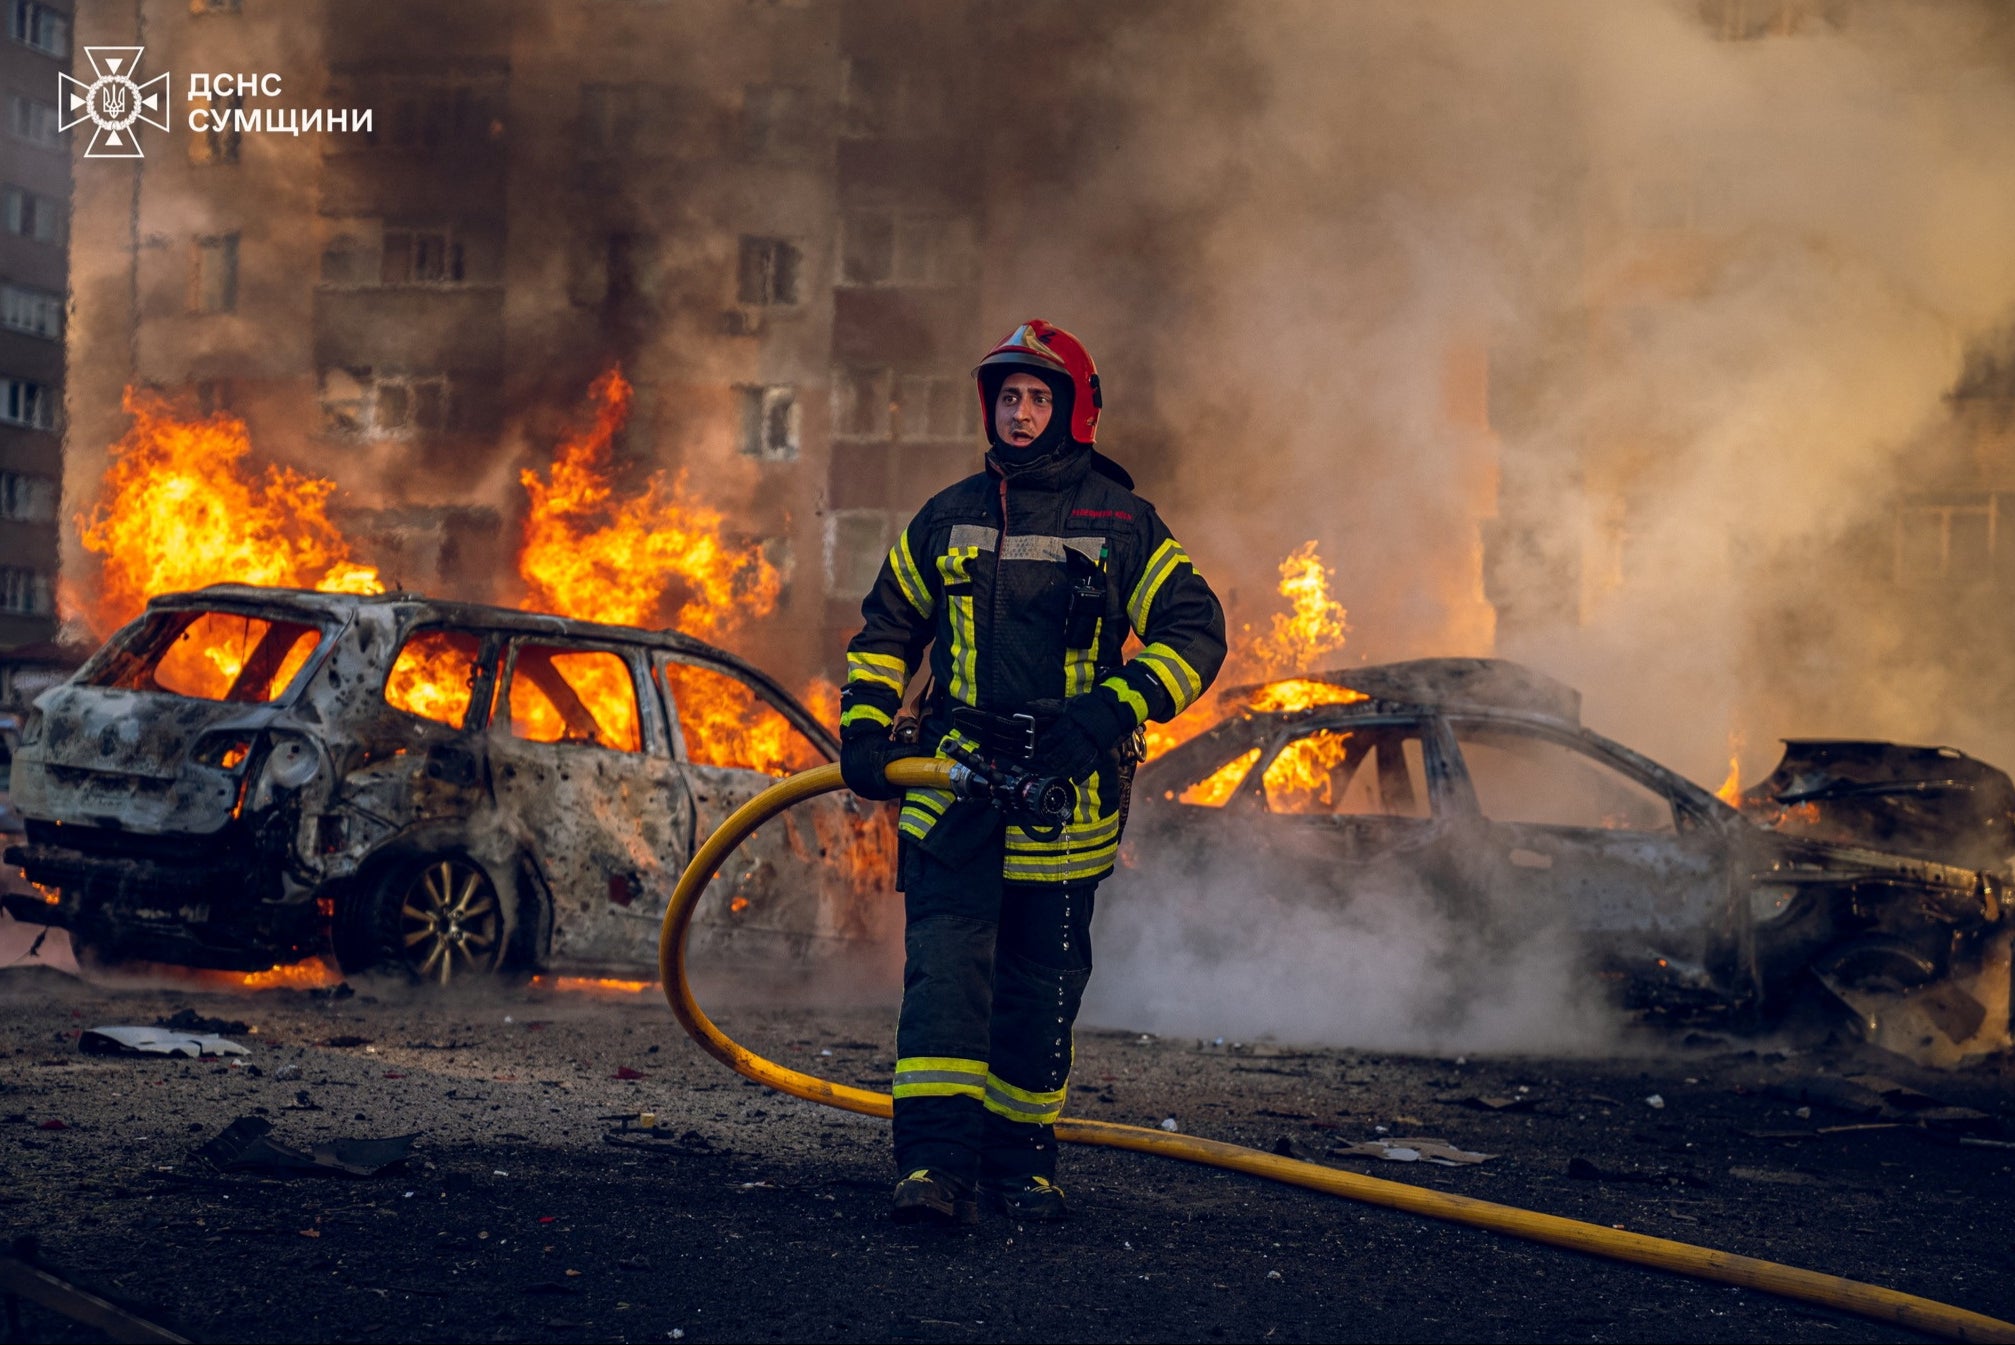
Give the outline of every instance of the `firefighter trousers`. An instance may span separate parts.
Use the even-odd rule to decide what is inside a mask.
[[[992,842],[961,863],[949,866],[914,845],[905,845],[901,868],[906,910],[904,991],[899,1022],[894,1097],[894,1148],[898,1175],[928,1167],[965,1182],[1054,1177],[1057,1150],[1052,1126],[1063,1107],[1072,1054],[1072,1029],[1091,970],[1090,926],[1096,882],[1068,885],[1006,882],[1002,877],[1003,839],[999,827]]]

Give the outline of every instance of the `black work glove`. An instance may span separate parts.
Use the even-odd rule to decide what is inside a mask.
[[[866,732],[842,742],[840,757],[842,776],[847,788],[865,800],[886,801],[900,798],[905,791],[902,787],[891,786],[886,778],[886,768],[892,761],[921,754],[924,749],[894,742],[879,732]]]
[[[1089,777],[1102,759],[1135,727],[1118,705],[1115,697],[1096,691],[1070,698],[1059,718],[1041,732],[1029,766],[1034,773],[1079,782]]]

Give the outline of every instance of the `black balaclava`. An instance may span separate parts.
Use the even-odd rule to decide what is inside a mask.
[[[981,374],[986,406],[985,426],[987,439],[993,454],[1008,468],[1023,469],[1065,454],[1079,447],[1069,438],[1075,389],[1067,373],[1028,366],[984,366]],[[1007,444],[998,437],[994,408],[1002,385],[1011,373],[1031,373],[1047,384],[1053,394],[1051,417],[1042,433],[1026,447]]]

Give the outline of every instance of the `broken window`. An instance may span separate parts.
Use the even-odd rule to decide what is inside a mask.
[[[0,471],[0,519],[25,522],[51,522],[55,516],[58,494],[57,481],[52,477],[9,471]]]
[[[531,742],[589,746],[628,752],[641,751],[640,721],[635,686],[628,661],[615,652],[523,643],[515,651],[506,700],[509,735]]]
[[[1276,813],[1332,816],[1426,818],[1429,814],[1424,757],[1419,731],[1376,728],[1348,730],[1322,729],[1291,740],[1268,763],[1261,777],[1268,809]]]
[[[313,625],[220,611],[164,610],[151,613],[114,643],[83,679],[84,684],[142,691],[160,691],[195,699],[264,704],[285,695],[321,640],[322,632]]]
[[[0,422],[36,429],[54,429],[56,420],[56,397],[49,386],[33,380],[0,376]]]
[[[5,227],[10,233],[44,243],[59,244],[64,241],[66,212],[63,204],[56,199],[41,195],[20,187],[10,185],[5,188]]]
[[[64,301],[61,295],[10,283],[0,287],[0,323],[12,330],[43,338],[56,339],[61,338]]]
[[[453,429],[454,404],[448,375],[381,372],[366,368],[336,368],[322,372],[322,403],[326,428],[336,433],[364,437],[403,437],[444,432]]]
[[[196,241],[191,280],[190,309],[199,313],[234,312],[237,294],[239,235],[235,233],[200,237]]]
[[[403,644],[385,684],[383,698],[394,708],[460,729],[465,726],[476,685],[482,670],[480,637],[470,632],[436,628],[424,628],[414,631]]]
[[[1581,829],[1668,833],[1676,831],[1672,804],[1668,798],[1581,750],[1537,735],[1495,725],[1456,723],[1455,734],[1482,816],[1493,822]]]
[[[693,664],[665,662],[660,672],[683,739],[685,759],[699,765],[761,770],[773,774],[785,774],[825,764],[826,758],[807,738],[738,679],[714,669]]]
[[[1176,801],[1189,806],[1212,807],[1223,807],[1235,796],[1261,754],[1262,748],[1251,748],[1184,788],[1176,797]]]
[[[786,240],[748,236],[740,238],[737,300],[743,304],[761,306],[793,305],[799,302],[799,278],[802,257],[799,249]]]
[[[800,414],[793,387],[779,385],[746,387],[741,389],[743,401],[743,453],[762,461],[790,461],[796,458],[799,450]]]

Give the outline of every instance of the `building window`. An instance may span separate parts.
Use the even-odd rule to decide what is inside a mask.
[[[10,38],[55,58],[66,58],[69,53],[69,20],[67,15],[35,0],[12,0],[10,19]]]
[[[874,286],[887,285],[926,286],[970,283],[977,276],[977,248],[971,221],[941,216],[913,216],[874,211],[855,211],[844,216],[842,246],[842,284]]]
[[[762,461],[777,462],[794,460],[798,455],[800,444],[800,412],[794,388],[787,386],[755,386],[741,388],[743,403],[743,453]]]
[[[189,0],[190,13],[196,16],[216,14],[240,14],[242,7],[241,0]]]
[[[50,339],[61,339],[64,302],[62,295],[11,284],[0,286],[0,324],[12,330]]]
[[[44,243],[59,244],[64,240],[66,213],[62,202],[13,186],[6,186],[5,191],[5,226],[10,233]]]
[[[1959,584],[1992,580],[1998,530],[1998,498],[1993,493],[1966,493],[1945,497],[1919,497],[1901,502],[1897,507],[1895,539],[1895,576],[1899,583]]]
[[[0,519],[21,522],[46,523],[55,520],[58,497],[58,484],[52,477],[0,470]]]
[[[878,510],[837,510],[828,515],[825,532],[825,563],[828,592],[836,597],[856,599],[870,591],[878,577],[881,565],[893,543],[891,519],[886,512]]]
[[[322,402],[326,427],[339,434],[370,438],[399,438],[441,432],[452,428],[452,405],[448,375],[392,373],[363,369],[330,369],[323,374]]]
[[[28,568],[0,565],[0,611],[20,614],[45,615],[53,612],[52,587],[49,575]]]
[[[0,422],[35,429],[54,429],[56,421],[56,399],[53,390],[45,384],[21,378],[0,377]]]
[[[238,233],[220,235],[199,237],[196,242],[191,280],[190,305],[192,311],[200,313],[234,312],[238,285]]]
[[[202,134],[191,138],[188,145],[189,160],[193,163],[225,164],[238,162],[242,137],[238,116],[244,109],[244,95],[236,90],[222,98],[190,99],[192,110],[208,110],[204,120],[205,129]]]
[[[978,429],[977,413],[980,407],[972,378],[916,375],[899,378],[894,409],[897,438],[908,440],[969,439]]]
[[[890,371],[885,368],[848,367],[835,370],[833,380],[833,435],[837,438],[860,438],[879,439],[888,437],[891,422],[892,382]]]
[[[801,252],[786,240],[745,236],[740,239],[738,278],[738,301],[743,304],[765,306],[795,305],[799,300],[799,277],[801,269]]]
[[[807,151],[814,136],[807,91],[801,87],[771,84],[746,85],[742,106],[741,133],[743,153],[752,158],[787,157]]]
[[[15,137],[41,147],[54,149],[61,148],[62,142],[56,106],[13,94],[10,98],[10,130]]]
[[[383,235],[379,280],[383,285],[461,283],[464,278],[462,245],[447,230],[386,229]]]
[[[842,133],[853,138],[903,137],[924,134],[937,125],[952,93],[946,73],[908,63],[847,60],[842,91]]]

